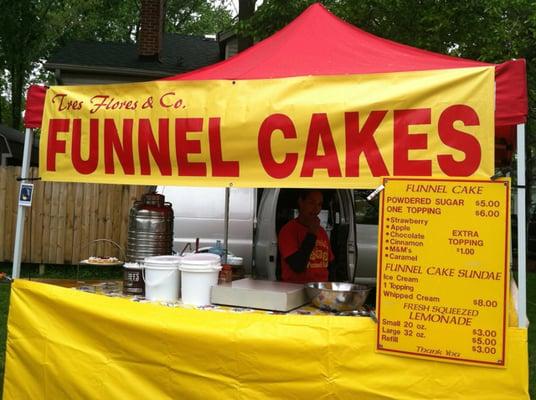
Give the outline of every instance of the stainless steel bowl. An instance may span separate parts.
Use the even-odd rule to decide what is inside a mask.
[[[306,284],[306,289],[309,297],[313,305],[323,310],[339,312],[357,310],[364,304],[371,289],[370,287],[362,285],[348,283],[334,282],[313,282]]]

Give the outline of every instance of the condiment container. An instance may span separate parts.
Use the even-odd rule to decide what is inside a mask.
[[[218,284],[227,283],[232,282],[233,278],[233,270],[232,266],[228,264],[224,264],[223,266],[222,264],[222,269],[220,270],[218,280]]]

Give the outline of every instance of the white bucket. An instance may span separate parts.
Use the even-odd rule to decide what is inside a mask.
[[[180,274],[178,269],[181,257],[177,256],[156,256],[145,258],[143,273],[143,277],[145,282],[145,296],[148,300],[157,301],[177,301],[180,296]]]
[[[220,256],[215,254],[199,253],[183,257],[180,263],[179,268],[181,272],[182,288],[182,303],[202,306],[210,304],[211,287],[217,285],[219,272],[222,268],[220,264]]]

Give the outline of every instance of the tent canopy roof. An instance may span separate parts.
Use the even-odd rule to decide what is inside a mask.
[[[249,79],[263,79],[313,75],[365,74],[490,66],[495,65],[431,52],[401,44],[375,36],[341,20],[329,12],[321,5],[317,3],[312,5],[293,21],[280,31],[243,52],[225,61],[187,73],[166,78],[170,80]],[[511,125],[525,122],[527,111],[527,95],[524,59],[496,65],[496,92],[497,96],[496,125]]]

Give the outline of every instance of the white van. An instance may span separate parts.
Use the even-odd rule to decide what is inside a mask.
[[[229,206],[229,251],[235,255],[243,258],[246,273],[260,279],[277,280],[279,276],[279,265],[277,235],[282,226],[296,215],[298,189],[253,189],[231,188]],[[330,237],[332,249],[336,257],[335,263],[337,280],[353,280],[364,283],[375,284],[376,275],[377,219],[375,224],[356,224],[354,202],[362,207],[364,199],[358,196],[355,200],[353,190],[323,189],[324,203],[320,216],[321,222]],[[194,247],[198,238],[200,248],[214,246],[217,240],[224,240],[224,218],[225,188],[205,188],[168,186],[156,188],[173,207],[175,220],[174,227],[174,250],[178,253]],[[357,270],[354,269],[357,237]]]

